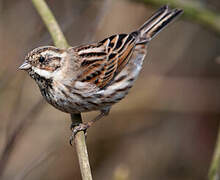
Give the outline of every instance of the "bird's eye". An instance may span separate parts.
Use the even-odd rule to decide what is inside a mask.
[[[39,62],[41,63],[45,61],[45,58],[42,56],[39,57]]]

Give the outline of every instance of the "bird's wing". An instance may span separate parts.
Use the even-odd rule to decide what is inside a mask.
[[[81,70],[77,80],[84,82],[89,82],[95,84],[98,88],[103,88],[111,82],[114,78],[125,66],[128,62],[134,48],[135,44],[136,38],[135,34],[126,34],[114,35],[99,42],[99,43],[83,46],[75,47],[74,49],[81,64],[80,65]]]

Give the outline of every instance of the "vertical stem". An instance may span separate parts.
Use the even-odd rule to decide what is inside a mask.
[[[68,46],[68,44],[63,33],[60,28],[53,14],[48,6],[44,0],[32,0],[32,2],[34,5],[36,9],[40,15],[49,32],[52,37],[53,40],[56,47],[63,48],[67,48]]]
[[[68,44],[54,16],[44,0],[32,0],[32,2],[43,20],[47,28],[51,35],[55,45],[56,46],[63,49],[68,48]],[[87,149],[86,145],[84,132],[78,132],[75,136],[74,140],[77,154],[79,161],[80,168],[82,177],[83,180],[92,180],[91,170],[90,167]],[[82,121],[81,114],[71,114],[71,118],[72,122],[77,123],[82,123]]]
[[[90,167],[88,154],[86,146],[85,137],[84,133],[82,130],[75,135],[74,141],[76,149],[79,162],[82,178],[84,180],[92,180],[91,168]],[[71,117],[72,123],[77,124],[82,123],[82,121],[81,114],[71,114]]]
[[[220,172],[219,174],[220,166],[220,126],[219,129],[217,141],[214,153],[213,160],[212,159],[211,165],[209,171],[209,180],[219,180],[220,178]]]

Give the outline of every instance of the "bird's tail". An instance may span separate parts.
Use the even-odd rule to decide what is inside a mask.
[[[180,9],[168,9],[170,8],[166,5],[159,9],[144,23],[135,33],[138,35],[137,44],[147,43],[148,42],[153,38],[164,28],[171,22],[179,15],[184,11]]]

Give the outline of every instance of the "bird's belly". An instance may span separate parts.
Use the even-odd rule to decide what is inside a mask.
[[[71,94],[67,94],[67,92],[63,90],[54,89],[50,89],[50,91],[47,91],[41,90],[41,92],[43,96],[47,101],[50,104],[56,108],[64,112],[69,113],[78,113],[99,110],[103,109],[103,108],[111,106],[119,101],[125,97],[129,90],[125,91],[117,91],[112,94],[107,94],[100,92],[92,94],[88,94],[76,92],[72,92]]]
[[[72,93],[68,95],[67,95],[65,91],[57,91],[51,90],[46,93],[42,93],[42,90],[41,92],[44,97],[47,101],[47,102],[56,108],[64,112],[69,113],[78,113],[82,112],[89,111],[93,110],[94,107],[88,106],[88,105],[85,100],[83,100],[78,97]]]

